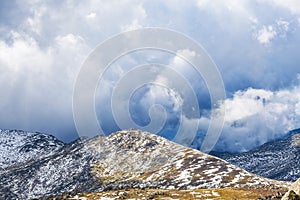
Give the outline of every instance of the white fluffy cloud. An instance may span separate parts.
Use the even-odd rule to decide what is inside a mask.
[[[262,44],[265,45],[269,44],[278,36],[282,38],[286,38],[286,34],[288,33],[290,24],[289,22],[281,19],[279,19],[274,22],[274,25],[266,25],[268,26],[263,25],[262,28],[257,31],[257,33],[254,33],[254,37]]]
[[[262,44],[266,44],[270,43],[271,40],[275,37],[277,33],[274,30],[272,26],[263,26],[263,28],[259,30],[257,36],[257,40]]]
[[[300,87],[299,85],[289,89],[284,89],[277,91],[270,91],[262,89],[256,89],[250,88],[244,91],[237,91],[232,98],[225,100],[222,106],[225,106],[225,120],[223,133],[216,147],[217,150],[226,149],[232,151],[248,151],[268,141],[282,137],[289,131],[299,127],[300,119],[299,111],[300,101]]]

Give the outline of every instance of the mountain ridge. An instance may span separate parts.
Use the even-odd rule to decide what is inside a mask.
[[[61,148],[65,145],[65,144],[53,136],[51,135],[35,132],[36,133],[31,132],[27,132],[19,130],[0,130],[0,173],[6,170],[6,168],[14,166],[15,167],[31,160],[33,160],[37,157],[42,158],[53,154],[57,152]]]
[[[106,137],[99,136],[85,140],[78,140],[72,143],[65,145],[54,154],[38,159],[34,162],[28,162],[23,165],[8,171],[4,174],[0,174],[0,198],[9,199],[19,199],[40,198],[72,191],[91,192],[97,192],[111,190],[142,188],[178,189],[181,190],[186,189],[215,188],[228,187],[247,188],[251,187],[260,188],[276,188],[287,189],[290,183],[276,181],[257,176],[232,165],[227,162],[196,150],[179,145],[159,136],[146,132],[138,130],[127,130],[118,132]]]
[[[240,167],[250,172],[266,177],[273,179],[287,181],[295,181],[299,178],[300,170],[300,129],[297,129],[290,132],[287,136],[282,139],[278,139],[264,144],[250,151],[241,153],[214,152],[210,152],[211,155],[218,157],[227,161],[232,164]]]

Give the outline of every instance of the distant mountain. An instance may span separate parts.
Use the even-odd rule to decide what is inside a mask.
[[[146,188],[154,188],[171,190],[178,189],[185,189],[194,190],[200,188],[214,188],[233,187],[249,189],[250,188],[281,189],[286,190],[290,183],[275,181],[257,176],[232,165],[218,158],[205,154],[193,149],[181,146],[156,135],[137,130],[129,130],[117,132],[107,137],[97,137],[90,139],[80,140],[67,144],[60,148],[61,143],[55,143],[56,140],[51,137],[47,138],[41,137],[49,141],[42,144],[43,149],[53,148],[54,153],[50,153],[43,155],[35,154],[34,161],[24,158],[22,166],[20,163],[4,173],[0,175],[0,199],[23,199],[40,198],[68,192],[96,192],[138,188],[142,190]],[[22,142],[16,143],[11,148],[7,147],[1,151],[11,155],[10,151],[18,152],[27,144]],[[35,152],[34,147],[28,148],[30,152]],[[18,134],[14,131],[11,135]],[[28,144],[33,144],[30,139]],[[30,133],[28,137],[33,136]]]
[[[290,131],[285,138],[266,143],[263,145],[255,149],[248,152],[242,153],[233,154],[229,153],[211,152],[210,154],[216,156],[225,160],[232,164],[240,167],[248,171],[256,174],[261,176],[273,179],[287,181],[295,181],[299,178],[300,170],[300,129]]]

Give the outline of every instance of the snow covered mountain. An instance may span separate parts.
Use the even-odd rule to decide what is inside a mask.
[[[235,154],[226,153],[212,152],[210,154],[221,158],[227,161],[232,164],[240,167],[250,172],[257,174],[261,176],[266,177],[273,179],[287,181],[295,181],[299,178],[300,170],[300,129],[289,132],[285,138],[267,143],[255,149],[248,152]]]
[[[286,189],[290,184],[286,182],[280,182],[260,177],[245,171],[226,162],[218,158],[205,154],[193,149],[181,146],[156,135],[137,130],[131,130],[117,132],[107,137],[96,137],[91,139],[81,140],[65,145],[61,148],[54,148],[54,152],[40,157],[36,156],[34,162],[25,162],[10,169],[6,170],[5,174],[0,174],[0,199],[25,199],[46,197],[51,195],[55,195],[72,191],[83,192],[98,192],[110,190],[128,189],[135,188],[144,189],[142,188],[177,189],[220,188],[224,187],[253,188],[277,188]],[[21,149],[15,145],[12,149]],[[18,143],[22,146],[26,143]],[[10,151],[8,147],[5,151]],[[51,141],[48,145],[52,146]]]
[[[34,161],[37,158],[41,159],[41,158],[49,156],[55,154],[58,150],[64,146],[64,143],[60,141],[53,136],[45,134],[37,133],[31,133],[22,131],[12,130],[0,130],[0,174],[6,170],[12,168],[30,161]]]

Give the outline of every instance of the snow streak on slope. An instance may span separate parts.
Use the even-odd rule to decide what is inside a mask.
[[[11,131],[6,130],[0,131],[0,173],[3,173],[3,170],[10,167],[15,167],[21,164],[25,163],[29,161],[33,161],[37,158],[39,159],[53,154],[64,145],[64,144],[53,136],[39,133],[30,133],[22,131],[11,130]]]
[[[295,181],[299,178],[300,170],[300,129],[292,131],[287,138],[269,142],[251,151],[243,153],[237,154],[211,152],[211,154],[219,157],[229,162],[234,165],[238,166],[253,173],[266,177],[279,180],[290,181]]]
[[[233,187],[269,187],[276,188],[289,186],[289,183],[284,183],[256,176],[215,157],[205,154],[193,149],[187,148],[169,141],[161,137],[145,132],[137,130],[131,130],[117,132],[107,137],[96,137],[92,139],[81,141],[79,140],[70,144],[66,145],[55,154],[40,159],[32,163],[28,163],[6,172],[6,174],[0,174],[0,199],[18,199],[39,198],[71,191],[94,192],[114,189],[139,188],[184,189]]]

